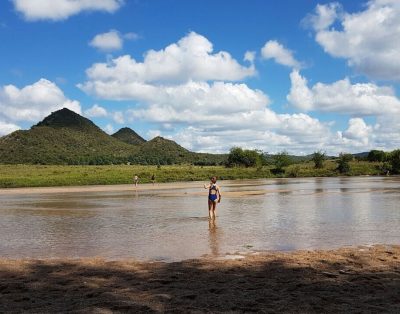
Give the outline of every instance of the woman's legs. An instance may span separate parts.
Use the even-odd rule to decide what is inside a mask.
[[[208,203],[209,217],[210,219],[214,219],[212,217],[212,213],[213,203],[210,199],[208,199]]]
[[[215,214],[217,203],[217,201],[214,201],[213,203],[213,207],[212,212],[213,210],[213,214],[214,220],[216,218],[216,214]]]
[[[209,200],[209,218],[213,220],[216,218],[215,212],[217,203],[218,202]]]

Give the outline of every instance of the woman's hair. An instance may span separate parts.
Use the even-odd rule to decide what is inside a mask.
[[[216,182],[217,178],[216,176],[213,176],[209,179],[211,180],[215,179]]]

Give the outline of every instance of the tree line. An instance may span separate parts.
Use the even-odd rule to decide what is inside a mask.
[[[283,151],[273,155],[268,154],[259,150],[244,149],[240,147],[233,147],[230,151],[226,163],[226,167],[254,167],[271,166],[275,167],[270,171],[277,175],[285,172],[285,168],[300,161],[313,161],[315,170],[324,168],[325,162],[328,158],[325,152],[321,151],[316,151],[311,155],[301,160],[296,160],[294,156],[290,156],[286,151]],[[357,157],[357,160],[365,160],[371,162],[379,162],[383,173],[387,173],[400,174],[400,149],[390,152],[386,152],[379,150],[371,150],[366,157]],[[342,174],[348,174],[351,170],[350,162],[356,159],[353,154],[342,153],[337,157],[331,159],[336,161],[337,165],[336,170]]]

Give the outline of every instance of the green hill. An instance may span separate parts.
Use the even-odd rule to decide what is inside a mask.
[[[0,138],[0,163],[11,164],[119,164],[123,163],[140,164],[172,164],[193,163],[201,165],[220,164],[226,159],[226,155],[199,154],[191,152],[171,140],[157,137],[147,142],[135,132],[128,128],[123,128],[112,136],[105,133],[91,121],[70,110],[64,108],[53,113],[28,130],[19,130]]]
[[[134,155],[137,151],[137,147],[122,142],[110,136],[100,129],[94,123],[70,110],[64,108],[51,114],[41,122],[34,126],[29,130],[19,130],[0,138],[0,162],[5,163],[61,164],[98,164],[114,162],[126,159],[130,156]]]
[[[112,135],[115,138],[123,142],[133,145],[138,145],[142,144],[146,142],[146,140],[144,139],[134,131],[128,127],[124,127]]]

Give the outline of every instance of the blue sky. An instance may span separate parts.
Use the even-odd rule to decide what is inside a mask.
[[[86,116],[110,133],[128,125],[148,139],[158,135],[174,139],[183,146],[196,151],[225,152],[234,145],[274,152],[286,150],[292,153],[305,154],[321,149],[329,153],[366,151],[372,148],[393,149],[400,146],[399,134],[400,124],[396,118],[400,112],[399,88],[400,68],[398,62],[400,55],[400,4],[395,0],[349,1],[338,2],[301,0],[291,1],[237,0],[233,1],[125,0],[11,0],[0,3],[0,136],[20,128],[26,129],[53,111],[65,106]]]

